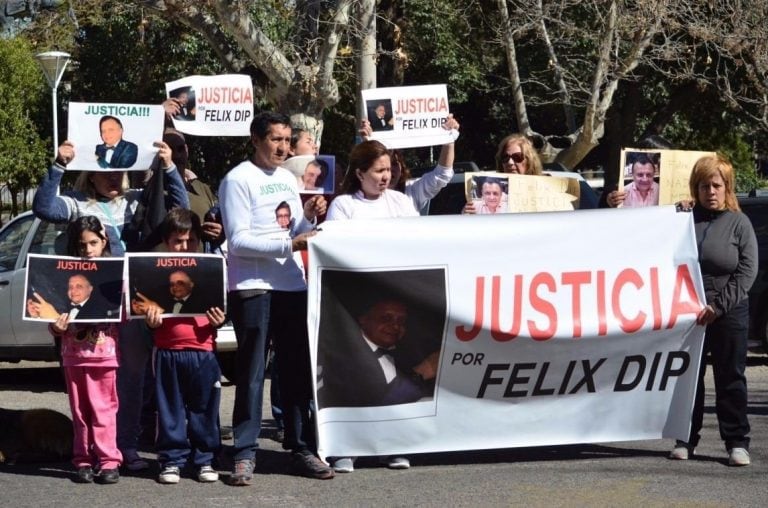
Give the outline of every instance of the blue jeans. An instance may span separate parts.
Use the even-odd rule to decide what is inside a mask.
[[[171,350],[157,349],[155,364],[158,416],[157,451],[161,467],[170,466],[184,467],[189,459],[198,467],[212,464],[215,453],[220,446],[219,412],[221,392],[219,364],[213,351],[181,350]]]
[[[283,448],[287,450],[298,451],[310,450],[314,452],[316,448],[316,438],[312,407],[312,384],[308,334],[306,318],[307,314],[307,291],[294,292],[274,291],[272,295],[270,316],[274,341],[277,372],[277,384],[279,389],[285,429]]]
[[[117,385],[119,405],[117,417],[117,440],[118,448],[125,454],[126,450],[135,451],[138,447],[138,443],[141,432],[141,412],[143,404],[146,367],[150,359],[153,345],[152,335],[146,325],[144,320],[130,320],[121,325],[119,338],[120,358],[120,364],[117,375]]]
[[[264,353],[269,320],[271,294],[267,293],[244,298],[237,291],[229,293],[228,306],[238,345],[236,360],[236,382],[234,408],[233,412],[234,460],[253,460],[258,446],[258,439],[261,428],[265,359]]]

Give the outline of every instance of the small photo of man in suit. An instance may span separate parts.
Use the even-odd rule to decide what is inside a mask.
[[[121,121],[116,117],[110,115],[106,115],[100,118],[99,126],[101,138],[103,143],[96,146],[95,153],[98,164],[101,168],[122,169],[126,169],[132,167],[136,162],[138,155],[138,148],[136,144],[122,139],[123,135],[123,126]]]
[[[317,342],[317,408],[354,408],[408,405],[409,414],[422,415],[433,414],[438,391],[439,363],[446,336],[447,304],[446,271],[440,267],[411,269],[364,271],[324,268],[320,274],[320,311]],[[401,418],[403,413],[398,410],[396,418]]]
[[[383,100],[379,101],[368,101],[368,118],[373,131],[390,131],[394,129],[394,119],[392,113],[392,109],[391,100]]]

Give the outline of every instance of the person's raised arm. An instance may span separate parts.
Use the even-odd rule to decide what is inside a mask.
[[[164,142],[160,141],[153,144],[159,148],[158,155],[161,170],[165,171],[164,187],[167,192],[167,198],[166,209],[177,207],[188,209],[190,208],[188,194],[182,177],[172,160],[172,153],[171,148]]]
[[[51,222],[65,222],[70,220],[73,210],[68,204],[66,199],[58,195],[59,186],[67,164],[75,157],[74,145],[69,141],[65,141],[59,146],[56,160],[43,178],[33,198],[32,209],[36,217]]]

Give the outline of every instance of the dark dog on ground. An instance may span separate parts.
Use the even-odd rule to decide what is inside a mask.
[[[73,433],[71,419],[65,415],[54,410],[44,409],[13,410],[0,408],[0,463],[9,463],[57,462],[68,460],[72,456]]]

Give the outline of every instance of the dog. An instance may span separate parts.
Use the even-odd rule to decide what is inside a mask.
[[[52,462],[66,461],[72,457],[73,435],[73,428],[71,419],[62,413],[48,409],[41,409],[13,410],[0,408],[0,463],[12,464],[17,463]]]

